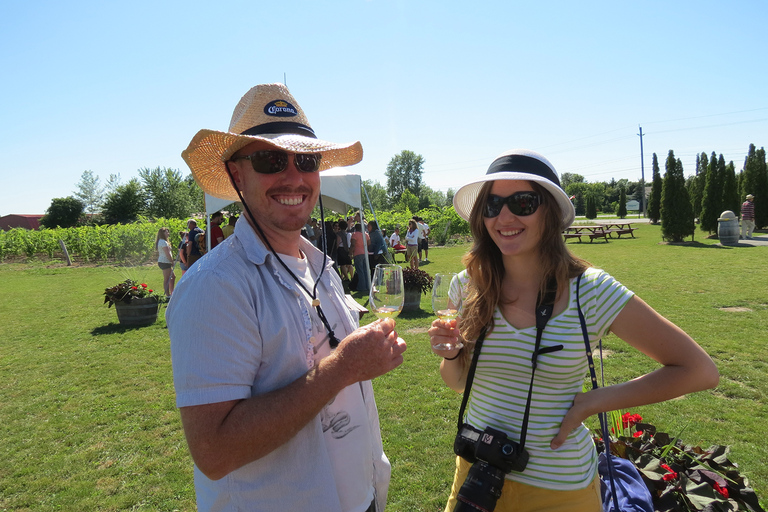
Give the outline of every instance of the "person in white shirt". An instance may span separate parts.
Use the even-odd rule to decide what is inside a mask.
[[[400,242],[399,227],[395,227],[394,231],[390,237],[389,238],[389,245],[394,248],[396,245],[400,244]]]
[[[391,467],[384,453],[371,380],[401,365],[406,345],[396,334],[394,320],[379,320],[358,329],[358,314],[346,305],[342,283],[330,260],[300,234],[320,195],[320,170],[356,164],[362,157],[361,143],[337,144],[317,139],[300,107],[283,83],[254,86],[236,106],[228,132],[201,130],[182,154],[202,190],[213,196],[242,203],[244,212],[233,233],[180,280],[167,311],[176,400],[194,467],[198,511],[248,511],[381,512],[385,507]],[[210,315],[211,303],[217,306],[217,315]]]

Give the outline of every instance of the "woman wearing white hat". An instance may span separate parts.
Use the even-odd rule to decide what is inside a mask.
[[[465,422],[481,432],[487,426],[505,433],[514,441],[523,444],[530,457],[523,470],[507,472],[496,511],[599,511],[601,502],[595,448],[583,420],[596,413],[659,402],[718,385],[718,372],[712,360],[691,338],[602,270],[596,269],[569,252],[560,233],[575,219],[574,207],[561,187],[554,167],[546,158],[532,151],[514,149],[493,161],[486,175],[463,186],[454,197],[456,213],[469,222],[475,243],[462,260],[467,269],[459,275],[464,303],[459,320],[436,320],[429,331],[434,352],[444,358],[439,371],[447,386],[464,393],[477,340],[484,339],[477,360]],[[576,302],[577,279],[580,275],[579,299],[592,343],[610,331],[663,366],[631,381],[581,393],[588,364]],[[454,510],[460,489],[472,464],[457,456],[457,469],[446,512]],[[446,351],[435,348],[441,343],[462,341],[466,346]]]

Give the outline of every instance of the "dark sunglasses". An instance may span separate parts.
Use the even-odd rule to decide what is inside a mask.
[[[232,161],[243,159],[251,160],[250,161],[254,171],[261,174],[276,174],[284,171],[288,167],[289,155],[287,152],[279,150],[260,150],[248,155],[232,157]],[[313,173],[318,171],[320,164],[322,155],[318,153],[294,153],[294,165],[300,172],[309,173]]]
[[[495,195],[489,195],[485,206],[484,217],[489,218],[497,217],[506,203],[511,213],[517,216],[527,216],[535,213],[541,203],[541,198],[539,194],[535,192],[518,192],[506,197],[502,197]]]

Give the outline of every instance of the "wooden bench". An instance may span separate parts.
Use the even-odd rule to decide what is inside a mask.
[[[622,235],[630,234],[634,239],[635,237],[633,232],[640,228],[633,227],[629,224],[611,224],[606,226],[605,232],[613,239],[613,234],[616,234],[617,238],[621,238],[621,234]]]
[[[578,238],[579,242],[582,243],[581,237],[589,237],[591,243],[595,238],[603,238],[607,244],[608,240],[608,236],[604,226],[570,226],[563,231],[563,235],[565,240],[573,238]]]

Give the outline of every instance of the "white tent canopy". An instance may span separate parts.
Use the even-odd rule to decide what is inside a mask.
[[[337,213],[346,213],[350,207],[362,212],[361,176],[339,168],[335,168],[320,172],[321,182],[321,193],[324,208],[329,209]],[[233,201],[217,198],[205,193],[206,225],[206,247],[210,247],[210,215],[233,203]],[[368,261],[366,257],[366,267],[369,274]],[[367,243],[364,251],[367,255]],[[363,240],[365,245],[365,236]]]

